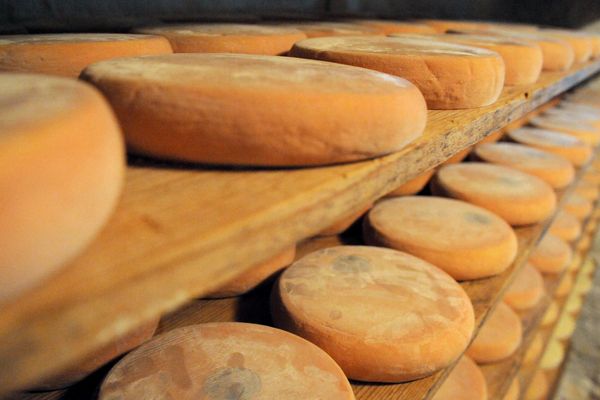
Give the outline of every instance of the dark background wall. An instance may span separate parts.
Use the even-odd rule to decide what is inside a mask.
[[[350,16],[361,16],[404,19],[421,18],[486,19],[524,22],[571,27],[577,27],[600,18],[600,0],[379,0],[185,0],[0,0],[0,32],[5,33],[55,31],[105,30],[122,31],[136,25],[161,22],[198,20],[257,21],[264,19],[319,19]]]

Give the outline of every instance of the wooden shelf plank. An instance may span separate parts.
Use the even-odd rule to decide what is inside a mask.
[[[403,151],[370,161],[328,167],[282,170],[246,170],[166,165],[135,159],[127,170],[124,194],[114,216],[93,244],[69,266],[44,284],[0,308],[0,360],[11,360],[0,364],[0,391],[21,387],[73,363],[105,344],[117,335],[156,316],[172,310],[275,254],[290,244],[310,237],[343,216],[378,198],[407,180],[434,166],[495,130],[600,71],[600,60],[579,66],[567,73],[544,73],[535,86],[506,88],[497,104],[478,109],[429,112],[429,122],[424,136]]]

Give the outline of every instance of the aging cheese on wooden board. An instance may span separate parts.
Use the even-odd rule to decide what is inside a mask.
[[[544,115],[546,116],[536,116],[528,122],[535,127],[564,133],[575,137],[579,139],[583,142],[593,147],[600,143],[600,130],[586,122],[567,117],[553,116]]]
[[[261,325],[231,322],[201,324],[179,328],[158,336],[127,355],[113,367],[101,386],[99,400],[160,399],[194,400],[201,399],[305,400],[311,398],[353,400],[354,396],[348,381],[339,367],[325,352],[302,338],[277,329]]]
[[[594,45],[593,41],[589,36],[582,32],[564,29],[541,29],[539,33],[567,41],[572,47],[574,51],[574,59],[575,63],[583,63],[588,61],[592,56],[592,52],[594,49]]]
[[[583,123],[588,125],[587,130],[597,131],[600,127],[600,117],[598,114],[587,111],[581,111],[566,109],[556,107],[547,111],[540,117],[559,120],[565,127],[561,129],[555,128],[555,130],[562,130],[569,134],[569,132],[565,130],[568,129],[568,122]]]
[[[2,73],[0,79],[0,188],[2,195],[0,212],[0,302],[32,287],[79,254],[93,239],[107,220],[116,204],[121,190],[125,164],[125,155],[119,126],[106,101],[93,87],[72,79],[31,74]]]
[[[552,324],[557,320],[559,312],[559,308],[558,303],[554,300],[553,300],[548,307],[545,313],[541,322],[542,327],[543,326],[548,326]]]
[[[472,30],[476,30],[487,31],[487,30],[503,28],[507,29],[509,28],[518,31],[537,31],[536,27],[532,25],[504,23],[488,21],[451,20],[444,20],[426,19],[420,21],[435,28],[437,32],[442,33],[449,31]]]
[[[168,39],[175,53],[239,53],[248,54],[279,55],[287,53],[295,42],[307,38],[305,34],[298,29],[281,26],[250,24],[216,23],[208,23],[204,24],[182,24],[140,28],[135,32],[163,36]]]
[[[517,241],[515,233],[509,225],[499,217],[484,209],[462,201],[430,196],[410,196],[400,198],[385,200],[376,204],[364,220],[365,242],[373,244],[394,248],[414,255],[432,263],[458,280],[476,279],[495,275],[507,269],[515,258],[517,250]]]
[[[530,383],[525,392],[523,399],[526,400],[541,400],[545,399],[547,395],[549,390],[549,386],[547,378],[545,374],[542,370],[537,370],[533,376]]]
[[[508,390],[502,400],[517,400],[519,399],[520,391],[520,385],[518,377],[517,377],[515,378],[514,378]]]
[[[583,301],[581,296],[577,290],[577,282],[574,287],[574,291],[570,295],[565,305],[565,311],[572,315],[577,315],[581,309],[583,305]]]
[[[319,233],[317,236],[331,236],[338,235],[345,231],[372,207],[374,204],[370,203],[365,206],[354,212],[344,217],[335,223]]]
[[[337,22],[323,21],[321,22],[308,22],[286,23],[281,25],[283,26],[292,27],[302,31],[308,38],[339,36],[383,36],[384,33],[381,29],[356,23],[346,22]]]
[[[581,223],[577,219],[577,218],[563,210],[559,210],[556,215],[548,231],[550,233],[562,239],[567,242],[571,242],[577,239],[581,235],[582,229]]]
[[[576,328],[576,321],[574,317],[567,313],[563,313],[560,318],[555,328],[553,335],[554,338],[558,340],[564,340],[570,338],[573,334]]]
[[[467,350],[466,354],[478,363],[491,363],[499,361],[511,356],[517,350],[521,344],[522,330],[522,325],[520,317],[508,306],[504,302],[499,302],[495,309],[489,315],[473,341]]]
[[[367,26],[380,31],[387,35],[395,33],[436,33],[436,30],[432,27],[424,23],[403,21],[359,19],[351,22]]]
[[[432,180],[431,186],[433,194],[456,198],[485,208],[501,217],[511,225],[525,225],[539,222],[547,218],[554,212],[556,205],[556,195],[551,187],[544,181],[536,177],[511,168],[499,165],[475,162],[442,166]]]
[[[159,324],[159,319],[157,318],[136,328],[112,341],[82,361],[58,374],[35,385],[35,390],[55,390],[67,387],[81,380],[109,362],[115,359],[119,356],[139,346],[145,342],[151,339]]]
[[[272,314],[276,325],[302,336],[322,348],[336,360],[349,378],[363,381],[380,382],[403,382],[427,376],[449,365],[459,357],[470,341],[474,325],[473,309],[469,298],[459,284],[440,269],[420,259],[395,250],[363,246],[339,246],[312,252],[296,262],[282,274],[272,294]]]
[[[581,221],[585,219],[591,214],[593,207],[592,202],[581,196],[575,193],[571,193],[565,201],[562,207],[563,207],[564,211],[574,216]]]
[[[508,288],[505,293],[504,300],[511,308],[518,311],[529,309],[537,305],[542,298],[545,292],[544,282],[541,273],[531,265],[527,263],[524,265]]]
[[[386,193],[386,197],[393,197],[413,195],[418,193],[422,191],[429,181],[435,172],[435,169],[431,169],[406,182],[397,188],[387,194]]]
[[[540,367],[544,370],[551,370],[559,367],[561,363],[564,358],[565,353],[563,345],[559,341],[555,339],[551,339],[547,345],[543,355],[542,356],[540,362]]]
[[[555,291],[555,297],[558,298],[562,298],[566,296],[570,293],[573,286],[574,281],[573,278],[572,273],[567,273],[563,278],[558,286]]]
[[[168,56],[126,58],[94,64],[83,72],[82,77],[98,87],[110,101],[122,125],[129,148],[135,152],[165,159],[222,164],[272,166],[291,166],[329,164],[359,160],[397,151],[421,135],[426,121],[426,107],[422,96],[416,87],[405,80],[377,72],[343,65],[286,57],[235,54],[173,54]]]
[[[549,152],[541,150],[528,146],[515,143],[503,142],[499,143],[488,143],[475,146],[472,158],[490,163],[504,165],[538,177],[556,189],[564,188],[572,182],[575,176],[575,170],[572,164],[565,158]]]
[[[576,167],[584,166],[592,157],[592,148],[581,140],[567,134],[554,131],[536,128],[529,128],[521,128],[507,132],[508,138],[513,141],[530,146],[559,155],[567,159]]]
[[[592,243],[592,237],[588,235],[584,235],[578,242],[575,249],[579,252],[583,252],[587,253]]]
[[[582,268],[582,274],[586,275],[591,277],[594,273],[596,267],[596,263],[594,259],[592,258],[587,258],[584,262],[581,268]]]
[[[541,354],[544,346],[544,338],[541,332],[538,332],[534,337],[531,342],[523,358],[522,363],[526,365],[537,361]]]
[[[458,109],[480,107],[494,103],[499,96],[504,84],[504,63],[500,55],[489,50],[438,41],[430,38],[398,37],[329,37],[303,40],[295,44],[290,53],[292,56],[315,59],[353,65],[376,70],[407,79],[416,85],[422,92],[430,109]]]
[[[592,202],[597,200],[600,194],[600,187],[596,184],[591,184],[585,181],[578,182],[574,192],[578,195]]]
[[[477,364],[467,356],[463,355],[452,370],[446,379],[432,397],[433,400],[487,400],[488,398],[486,381],[484,376]]]
[[[593,286],[593,282],[592,278],[588,275],[586,274],[581,274],[583,275],[579,278],[575,284],[574,289],[577,294],[581,295],[585,295],[590,292]],[[585,262],[589,262],[593,263],[593,261],[589,260]]]
[[[204,297],[211,298],[221,298],[239,296],[246,293],[260,285],[263,282],[293,262],[296,254],[296,245],[290,247],[268,260],[260,264],[253,267],[240,275],[237,276],[231,281],[217,290]]]
[[[556,236],[547,232],[530,254],[528,261],[541,272],[547,274],[557,274],[565,270],[571,262],[573,257],[573,253],[568,243]]]
[[[576,102],[568,100],[568,98],[563,98],[558,105],[558,106],[548,111],[559,112],[569,112],[580,113],[583,115],[587,115],[595,120],[600,117],[600,108],[596,106]]]
[[[93,33],[78,33],[76,34],[48,34],[0,36],[0,71],[39,73],[76,78],[84,68],[93,63],[104,60],[120,57],[165,54],[172,53],[171,46],[165,38],[157,36],[124,34]]]

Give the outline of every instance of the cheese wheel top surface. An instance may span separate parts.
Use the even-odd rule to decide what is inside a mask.
[[[383,35],[383,33],[380,29],[362,25],[357,23],[341,22],[332,22],[325,21],[321,22],[305,22],[285,24],[286,26],[290,26],[298,29],[305,33],[307,37],[311,38],[337,36],[360,36]]]
[[[426,24],[414,22],[387,20],[355,20],[352,22],[372,27],[379,30],[386,34],[399,33],[436,33],[436,30],[430,26]]]
[[[578,193],[572,193],[566,200],[563,205],[563,209],[568,213],[574,216],[580,220],[583,220],[589,216],[593,209],[593,203],[589,200],[584,197],[577,194]]]
[[[555,296],[558,297],[563,297],[569,294],[573,285],[574,282],[573,277],[571,273],[567,273],[560,282],[555,292]]]
[[[582,227],[581,228],[581,224],[576,217],[568,213],[563,210],[559,210],[556,215],[554,220],[549,228],[549,232],[562,239],[568,242],[575,240],[580,236]]]
[[[528,261],[537,268],[541,273],[558,273],[563,271],[570,263],[572,259],[572,251],[568,243],[556,236],[550,233],[546,233],[542,239],[531,253]]]
[[[513,281],[508,288],[505,294],[504,301],[512,308],[516,310],[523,310],[532,308],[540,301],[545,292],[544,280],[540,273],[531,264],[526,264],[518,273]]]
[[[571,316],[571,315],[567,313],[563,313],[560,318],[556,326],[554,333],[554,337],[559,340],[566,339],[572,336],[576,328],[576,319]]]
[[[537,116],[529,120],[530,125],[542,128],[566,133],[571,135],[590,145],[594,146],[600,143],[600,130],[599,130],[589,123],[571,118],[562,116],[544,115],[546,116]]]
[[[273,311],[276,323],[308,339],[327,351],[352,379],[389,382],[409,380],[428,375],[448,364],[457,358],[469,342],[473,329],[473,310],[470,300],[458,283],[440,269],[416,257],[390,249],[362,246],[341,246],[320,250],[309,254],[297,261],[282,274],[274,294],[279,303],[274,305]],[[351,354],[346,350],[349,346],[353,349]],[[327,339],[335,334],[335,340]]]
[[[576,62],[580,63],[588,61],[592,55],[594,45],[593,41],[589,36],[582,32],[564,29],[542,29],[539,33],[563,39],[569,43],[573,47]]]
[[[523,364],[529,364],[537,360],[541,354],[545,343],[544,336],[538,331],[530,343],[525,354],[523,358]]]
[[[483,374],[475,362],[465,355],[458,362],[445,380],[433,396],[432,400],[454,400],[458,399],[479,400],[487,400],[487,385]]]
[[[405,34],[399,33],[401,34],[391,34],[390,37],[411,38],[417,39],[419,38],[427,41],[428,38],[438,41],[463,44],[470,47],[474,47],[495,45],[499,46],[502,45],[538,49],[537,45],[527,41],[514,38],[472,33],[453,33],[429,35]]]
[[[578,167],[587,163],[592,156],[592,148],[581,140],[571,135],[560,132],[536,128],[521,128],[507,132],[508,137],[512,140],[522,144],[528,145],[557,154],[569,160],[574,166]]]
[[[179,328],[157,337],[130,353],[114,366],[102,384],[99,399],[104,400],[120,399],[175,398],[183,400],[203,398],[210,399],[305,399],[309,398],[354,399],[351,387],[340,369],[325,352],[303,339],[283,331],[266,326],[242,323],[210,323]]]
[[[557,340],[550,340],[548,344],[540,361],[540,367],[545,370],[553,369],[559,367],[561,363],[564,358],[564,348],[562,344]]]
[[[505,221],[487,210],[462,201],[430,196],[409,196],[379,202],[368,214],[367,221],[374,234],[381,239],[375,241],[407,252],[424,259],[443,269],[456,279],[473,279],[496,274],[507,268],[515,257],[517,245],[516,237],[513,230]]]
[[[541,322],[542,326],[547,326],[553,323],[557,320],[559,312],[559,308],[558,303],[554,299],[550,304],[545,313]]]
[[[207,23],[205,24],[179,24],[160,26],[141,28],[138,30],[157,34],[170,33],[179,35],[194,36],[249,36],[275,36],[301,33],[298,29],[289,27],[270,25],[240,24],[220,23]]]
[[[542,370],[538,370],[534,375],[524,395],[524,400],[541,400],[545,398],[549,390],[547,378],[545,374]]]

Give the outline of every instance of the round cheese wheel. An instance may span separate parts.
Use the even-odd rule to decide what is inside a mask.
[[[173,54],[168,56],[127,58],[94,64],[83,72],[82,77],[100,88],[112,104],[122,125],[128,144],[133,151],[166,159],[223,164],[274,166],[313,165],[345,162],[368,158],[399,150],[422,134],[426,120],[426,105],[417,88],[405,80],[365,69],[286,57],[232,54]]]
[[[577,243],[575,250],[578,252],[582,252],[587,253],[587,252],[591,246],[592,242],[592,238],[588,235],[583,235]]]
[[[484,21],[455,20],[452,20],[424,19],[419,21],[432,27],[439,33],[444,33],[448,31],[478,30],[483,31],[494,28],[494,24]]]
[[[569,129],[568,122],[583,123],[589,125],[584,133],[591,128],[597,133],[597,131],[600,127],[600,115],[592,112],[580,110],[582,111],[561,108],[555,107],[545,112],[542,117],[547,117],[551,119],[555,119],[559,121],[558,126],[563,128],[561,129],[556,128],[555,130],[563,130],[567,133],[570,133],[566,130]]]
[[[574,51],[574,59],[575,63],[582,63],[587,62],[591,58],[594,45],[593,40],[588,36],[580,32],[564,29],[542,29],[539,33],[564,40],[570,44]]]
[[[592,202],[583,197],[573,193],[566,199],[563,205],[563,209],[568,213],[574,216],[581,221],[585,219],[591,214],[593,207]]]
[[[572,164],[565,158],[549,152],[541,150],[528,146],[515,143],[502,142],[500,143],[490,143],[477,145],[473,152],[474,158],[486,162],[507,166],[538,177],[543,180],[555,189],[560,189],[566,187],[574,180],[575,174],[575,170]]]
[[[253,399],[260,400],[275,399],[296,400],[313,398],[353,400],[354,396],[348,381],[334,361],[323,351],[309,342],[287,332],[261,325],[231,322],[201,324],[179,328],[158,336],[127,355],[113,367],[101,386],[99,400],[120,399],[124,400],[135,399]]]
[[[544,345],[544,339],[541,333],[538,332],[534,337],[531,342],[523,358],[522,363],[527,365],[537,361],[542,352]]]
[[[204,24],[182,24],[140,28],[136,32],[163,36],[168,39],[175,53],[238,53],[249,54],[278,55],[287,53],[295,42],[306,38],[305,34],[298,29],[280,26],[251,24],[217,23],[208,23]]]
[[[508,306],[501,301],[490,314],[479,331],[477,335],[467,350],[466,354],[478,363],[491,363],[499,361],[511,356],[518,349],[521,344],[522,330],[522,325],[520,317]]]
[[[580,295],[585,295],[590,292],[593,286],[593,281],[590,276],[586,274],[582,274],[578,280],[576,282],[574,287],[575,293],[579,294]],[[589,260],[585,262],[591,262],[593,261]]]
[[[551,370],[559,367],[565,355],[564,346],[557,340],[550,340],[546,347],[543,355],[540,361],[540,367],[544,370]]]
[[[553,109],[553,111],[570,112],[574,112],[590,116],[595,120],[600,118],[600,108],[592,105],[579,103],[566,99],[562,99],[557,107]]]
[[[574,251],[573,257],[568,269],[568,271],[573,272],[579,271],[579,270],[581,266],[581,255],[578,251]]]
[[[104,60],[120,57],[163,54],[173,53],[171,47],[165,38],[156,36],[124,34],[90,33],[79,33],[77,34],[51,34],[3,36],[0,40],[0,71],[29,72],[71,77],[76,78],[84,68],[93,63]]]
[[[592,125],[584,121],[578,120],[574,120],[573,118],[556,116],[549,116],[538,116],[533,118],[528,122],[532,125],[539,128],[544,129],[561,132],[575,137],[579,139],[583,142],[591,146],[597,146],[600,142],[600,131]]]
[[[541,322],[542,327],[543,326],[548,326],[552,324],[557,320],[559,312],[559,308],[558,303],[554,300],[553,300],[548,307],[545,313]]]
[[[535,307],[542,298],[544,296],[545,290],[544,282],[541,274],[534,267],[527,263],[520,270],[506,291],[504,296],[504,300],[509,306],[515,310],[526,310]]]
[[[507,269],[514,260],[517,250],[517,238],[511,227],[499,217],[484,209],[461,201],[430,196],[410,196],[378,202],[365,218],[365,242],[393,248],[407,252],[432,263],[445,271],[454,278],[460,280],[475,279],[495,275]]]
[[[473,309],[469,298],[459,284],[438,268],[420,259],[395,250],[362,246],[339,246],[312,252],[296,262],[282,274],[272,296],[272,314],[276,324],[311,341],[323,349],[335,359],[349,378],[363,381],[380,382],[403,382],[427,376],[449,365],[460,356],[470,341],[474,325]]]
[[[585,181],[580,181],[577,185],[574,192],[578,195],[588,200],[589,201],[593,202],[598,199],[600,192],[600,187],[595,184],[591,184]]]
[[[562,298],[568,295],[570,292],[573,286],[574,281],[571,273],[567,273],[569,274],[565,274],[555,291],[555,297],[558,298]]]
[[[504,62],[498,54],[489,50],[438,41],[431,38],[397,37],[329,37],[303,40],[295,44],[291,51],[291,56],[317,59],[362,67],[376,70],[405,78],[417,86],[423,94],[430,109],[458,109],[480,107],[494,103],[499,96],[504,84]]]
[[[564,340],[570,338],[573,334],[576,328],[576,321],[571,315],[567,313],[563,313],[558,322],[555,329],[554,334],[554,338],[558,340]]]
[[[118,124],[106,101],[94,88],[72,79],[31,74],[0,73],[0,140],[0,192],[3,196],[0,211],[0,288],[0,302],[30,288],[71,260],[85,248],[98,233],[114,209],[121,190],[125,164],[124,148]]]
[[[387,193],[386,197],[391,197],[404,196],[416,194],[423,190],[435,172],[435,169],[431,169],[406,182],[391,192]]]
[[[507,221],[510,225],[524,225],[536,223],[546,219],[554,212],[556,205],[556,195],[548,184],[536,177],[505,166],[475,162],[443,166],[445,167],[440,168],[432,181],[432,192],[466,201],[487,209],[493,212]]]
[[[426,24],[417,22],[410,22],[402,21],[404,22],[389,20],[380,20],[360,19],[358,20],[353,20],[352,22],[370,27],[382,32],[387,35],[395,33],[414,33],[421,34],[436,33],[436,30],[432,27]]]
[[[460,359],[442,384],[432,397],[433,400],[487,400],[487,386],[484,375],[478,366],[469,357],[464,355]]]
[[[442,165],[454,164],[462,162],[470,153],[472,149],[472,145],[463,150],[459,151],[442,163]]]
[[[291,264],[294,260],[296,252],[296,246],[294,245],[286,249],[270,259],[253,267],[237,276],[225,285],[204,297],[210,298],[222,298],[242,295],[250,291],[281,270]]]
[[[285,26],[293,27],[300,30],[309,38],[327,37],[336,36],[381,36],[385,34],[381,29],[356,23],[346,22],[338,22],[323,21],[319,22],[303,22],[287,24],[282,24]]]
[[[584,166],[592,157],[592,148],[588,145],[580,140],[570,135],[558,132],[536,128],[521,128],[507,132],[508,138],[516,142],[527,145],[552,153],[559,155],[567,159],[576,167]]]
[[[531,253],[528,261],[541,272],[547,274],[557,274],[565,270],[569,265],[573,257],[573,253],[570,246],[565,241],[547,232],[535,248]]]
[[[582,274],[590,277],[593,275],[596,268],[596,263],[593,258],[588,258],[583,262],[582,269]]]
[[[501,129],[491,133],[487,136],[478,142],[478,144],[490,143],[494,143],[497,142],[502,139],[505,133],[505,129]]]
[[[590,170],[581,178],[584,182],[588,183],[597,187],[600,186],[600,171],[594,170]]]
[[[514,378],[508,390],[502,400],[518,400],[520,395],[520,385],[519,380],[518,378]]]
[[[581,224],[577,219],[577,218],[567,213],[563,210],[559,210],[556,215],[549,229],[549,233],[550,233],[564,240],[564,241],[571,242],[577,239],[581,234],[582,229]]]
[[[35,386],[35,390],[55,390],[68,387],[81,380],[109,362],[121,355],[139,346],[145,342],[151,339],[159,323],[159,319],[157,318],[141,325],[103,346],[92,354],[76,365],[71,367],[52,377],[43,381]]]
[[[370,203],[365,206],[354,212],[342,218],[337,222],[320,232],[318,236],[331,236],[338,235],[345,231],[368,211],[374,204]]]
[[[566,303],[565,308],[567,313],[574,315],[578,314],[582,307],[583,303],[582,299],[580,295],[577,291],[577,284],[575,284],[574,290],[569,297]]]
[[[540,400],[545,399],[547,394],[549,390],[549,385],[546,376],[543,371],[539,370],[535,372],[535,373],[528,386],[524,396],[524,400]]]

